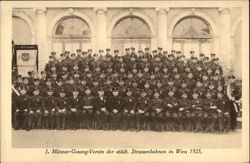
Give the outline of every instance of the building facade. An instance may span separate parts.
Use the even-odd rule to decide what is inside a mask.
[[[232,74],[241,79],[241,38],[242,34],[241,25],[241,8],[197,7],[198,8],[186,7],[169,7],[165,8],[153,7],[115,7],[95,8],[91,7],[87,8],[63,8],[49,7],[47,8],[14,8],[12,14],[12,20],[13,40],[16,45],[29,44],[37,44],[39,49],[39,72],[43,69],[48,60],[48,57],[52,51],[56,52],[58,57],[63,51],[69,51],[74,52],[78,49],[86,50],[91,48],[95,53],[102,49],[111,48],[111,50],[117,49],[123,52],[124,48],[133,46],[138,50],[148,47],[152,50],[162,47],[165,50],[179,50],[189,58],[189,51],[194,50],[197,57],[201,52],[208,56],[212,53],[216,53],[224,69],[225,74]]]

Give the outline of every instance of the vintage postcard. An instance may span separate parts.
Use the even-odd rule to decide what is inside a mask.
[[[141,162],[249,162],[249,19],[249,1],[220,1],[215,1],[26,1],[1,1],[1,136],[1,162]]]

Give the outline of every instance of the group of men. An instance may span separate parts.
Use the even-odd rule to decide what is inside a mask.
[[[29,72],[29,77],[23,77],[18,74],[13,82],[14,91],[12,107],[13,109],[13,125],[14,129],[24,129],[28,130],[37,128],[52,129],[92,129],[115,130],[131,130],[180,131],[184,130],[197,132],[201,131],[208,132],[227,132],[231,129],[235,129],[235,124],[231,122],[231,109],[223,75],[223,71],[215,54],[211,54],[210,58],[200,53],[198,57],[194,57],[194,51],[191,51],[191,58],[187,58],[178,51],[173,50],[169,53],[159,48],[151,53],[147,47],[144,51],[140,50],[137,53],[133,47],[131,48],[125,48],[125,55],[120,55],[118,49],[111,55],[110,49],[106,49],[105,54],[103,50],[99,50],[99,54],[92,54],[92,50],[83,53],[79,48],[76,53],[65,52],[60,54],[60,58],[57,58],[55,52],[52,52],[46,65],[45,70],[41,72],[41,77],[37,77],[33,72]],[[237,87],[237,91],[232,94],[238,100],[241,96],[240,91]],[[229,80],[235,79],[232,75]]]

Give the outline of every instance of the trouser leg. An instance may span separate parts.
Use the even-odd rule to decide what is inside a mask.
[[[44,128],[47,129],[49,128],[49,115],[44,115]]]
[[[35,118],[33,114],[29,114],[28,117],[28,128],[30,129],[34,128],[34,118]]]
[[[13,116],[13,126],[15,130],[18,129],[19,129],[20,125],[20,113],[16,112],[15,112]]]
[[[125,132],[128,128],[128,115],[127,114],[123,114],[122,119],[122,128]]]
[[[37,121],[36,128],[39,128],[37,129],[41,128],[42,121],[42,117],[41,113],[38,113],[37,117]]]
[[[230,113],[230,119],[231,123],[230,121],[231,128],[233,131],[236,127],[237,121],[237,114],[235,110],[233,109]]]
[[[66,117],[67,119],[66,114],[63,113],[62,116],[62,129],[65,129],[66,127]]]
[[[61,124],[60,126],[61,121],[61,117],[60,113],[57,113],[56,116],[57,128],[58,130],[61,129]]]
[[[55,125],[56,117],[55,116],[55,112],[51,112],[49,116],[49,119],[50,123],[49,121],[50,125],[50,129],[54,129]]]
[[[219,113],[218,116],[218,126],[219,132],[223,132],[224,128],[224,118],[222,113]]]

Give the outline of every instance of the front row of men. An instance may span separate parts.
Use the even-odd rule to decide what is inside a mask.
[[[125,96],[119,96],[119,89],[113,89],[110,97],[105,96],[104,89],[98,88],[98,96],[91,96],[91,89],[86,88],[84,97],[79,97],[79,90],[74,88],[70,97],[67,97],[64,89],[59,90],[59,97],[53,97],[54,89],[46,89],[47,96],[43,97],[39,95],[40,89],[33,89],[33,96],[28,96],[25,86],[20,91],[20,96],[16,96],[13,112],[13,123],[15,129],[24,129],[28,130],[37,128],[56,129],[91,129],[114,130],[133,130],[137,131],[142,130],[167,131],[182,131],[182,130],[198,132],[199,131],[212,132],[216,131],[223,132],[229,131],[230,127],[230,117],[228,108],[228,99],[220,92],[217,93],[217,98],[211,98],[211,92],[207,91],[204,99],[200,97],[198,91],[193,91],[189,98],[187,92],[182,92],[180,99],[174,97],[174,91],[170,89],[164,99],[160,98],[159,92],[153,92],[153,98],[149,98],[145,90],[140,91],[138,98],[135,98],[132,91],[128,89]]]

